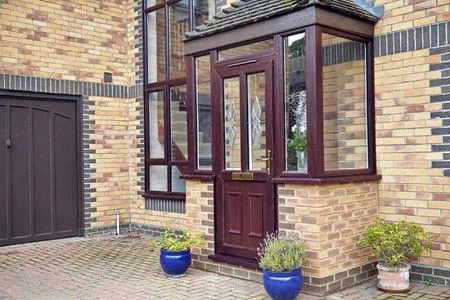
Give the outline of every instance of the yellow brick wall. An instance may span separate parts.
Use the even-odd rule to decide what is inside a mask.
[[[318,277],[323,277],[371,262],[375,260],[367,249],[363,249],[357,246],[357,242],[361,239],[367,227],[373,223],[377,215],[378,209],[377,182],[369,182],[365,183],[355,183],[320,185],[310,185],[306,186],[289,184],[279,185],[278,189],[279,199],[279,229],[285,231],[295,231],[300,232],[306,241],[307,253],[307,261],[304,268],[305,274]]]
[[[375,0],[375,5],[384,5],[385,11],[383,19],[378,22],[376,27],[375,34],[378,35],[422,26],[450,20],[449,0]]]
[[[104,72],[112,72],[115,84],[127,84],[127,2],[134,2],[127,0],[80,0],[72,1],[54,0],[50,1],[38,0],[8,0],[0,3],[0,69],[0,73],[20,74],[41,77],[97,82],[102,82]]]
[[[427,254],[420,258],[419,262],[428,265],[450,267],[450,233],[449,228],[450,204],[448,200],[450,196],[450,177],[444,177],[442,169],[432,169],[432,161],[442,159],[442,153],[431,151],[432,144],[442,144],[442,136],[432,136],[431,129],[442,127],[442,119],[430,119],[430,112],[441,111],[442,103],[430,103],[430,96],[441,94],[440,87],[430,87],[430,79],[440,78],[440,71],[429,71],[429,64],[440,60],[440,55],[430,56],[429,49],[418,51],[376,58],[376,95],[378,168],[383,177],[379,185],[380,209],[380,214],[387,219],[393,221],[404,219],[418,223],[424,226],[426,230],[434,234],[435,242],[431,256]]]

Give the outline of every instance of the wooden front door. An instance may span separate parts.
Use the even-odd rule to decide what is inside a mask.
[[[216,138],[215,159],[217,180],[216,189],[216,222],[217,226],[216,243],[216,251],[218,255],[230,256],[255,262],[257,251],[267,232],[275,231],[275,205],[274,188],[271,182],[274,162],[272,153],[273,145],[273,60],[272,56],[261,56],[257,58],[249,58],[216,65],[217,78],[215,84],[219,93],[216,97],[216,111],[215,116],[220,116],[215,120]]]

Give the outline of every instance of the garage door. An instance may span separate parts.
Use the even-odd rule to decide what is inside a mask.
[[[27,97],[19,98],[1,96],[0,102],[0,246],[5,245],[75,236],[78,234],[77,226],[78,212],[77,162],[77,131],[76,102],[72,101],[41,99],[37,100]]]

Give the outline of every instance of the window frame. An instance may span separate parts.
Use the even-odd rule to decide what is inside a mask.
[[[167,0],[149,7],[147,7],[147,0],[143,0],[142,9],[143,39],[143,50],[144,58],[143,65],[144,69],[143,76],[144,118],[144,172],[145,184],[143,197],[156,197],[170,199],[185,199],[186,193],[171,192],[172,186],[172,167],[176,166],[180,166],[183,170],[182,174],[189,174],[189,163],[193,161],[191,154],[189,142],[191,139],[191,134],[189,117],[187,117],[188,143],[188,159],[185,161],[178,161],[172,160],[172,153],[171,145],[172,141],[171,130],[171,112],[170,99],[171,88],[178,86],[185,85],[188,90],[186,95],[187,99],[186,103],[189,107],[189,88],[187,82],[187,78],[189,78],[189,63],[186,64],[186,72],[185,77],[171,79],[171,46],[170,7],[184,0]],[[160,9],[164,10],[165,38],[165,80],[148,83],[148,53],[147,36],[148,32],[147,15]],[[165,154],[163,159],[149,159],[150,142],[148,137],[149,127],[149,117],[148,113],[149,105],[149,93],[162,91],[164,99],[164,125],[165,137],[164,148]],[[167,181],[168,192],[154,191],[150,191],[150,181],[149,170],[150,166],[159,166],[167,166]],[[188,26],[191,31],[193,28],[194,22],[194,7],[193,0],[188,0],[189,18]]]
[[[276,126],[274,153],[277,153],[278,158],[275,165],[276,178],[272,179],[274,183],[296,183],[315,184],[335,182],[348,182],[362,180],[376,180],[382,177],[377,175],[376,162],[375,123],[374,67],[373,36],[366,35],[332,28],[324,25],[313,24],[269,35],[262,35],[258,38],[188,55],[187,59],[189,65],[188,69],[189,117],[188,117],[190,137],[190,172],[185,178],[214,180],[214,172],[206,172],[197,168],[196,121],[196,107],[195,92],[196,86],[195,65],[194,61],[195,57],[204,56],[209,53],[211,58],[212,102],[214,106],[218,96],[214,94],[214,79],[215,66],[219,62],[218,56],[219,51],[253,43],[257,41],[273,38],[275,63],[274,78],[275,99],[284,101],[275,101],[274,111],[275,117],[274,122]],[[325,171],[324,160],[323,91],[323,60],[322,33],[330,34],[366,44],[366,72],[367,148],[368,168],[364,169]],[[308,137],[307,162],[308,168],[306,173],[291,171],[286,171],[286,156],[285,145],[286,141],[285,122],[286,113],[285,109],[284,52],[284,38],[302,32],[306,33],[306,72],[307,116],[307,131]],[[213,170],[215,158],[215,151],[213,151]],[[228,61],[223,59],[220,63]]]

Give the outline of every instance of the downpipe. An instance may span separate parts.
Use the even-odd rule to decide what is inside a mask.
[[[119,236],[120,234],[120,214],[119,210],[117,210],[115,211],[116,217],[116,235]]]

